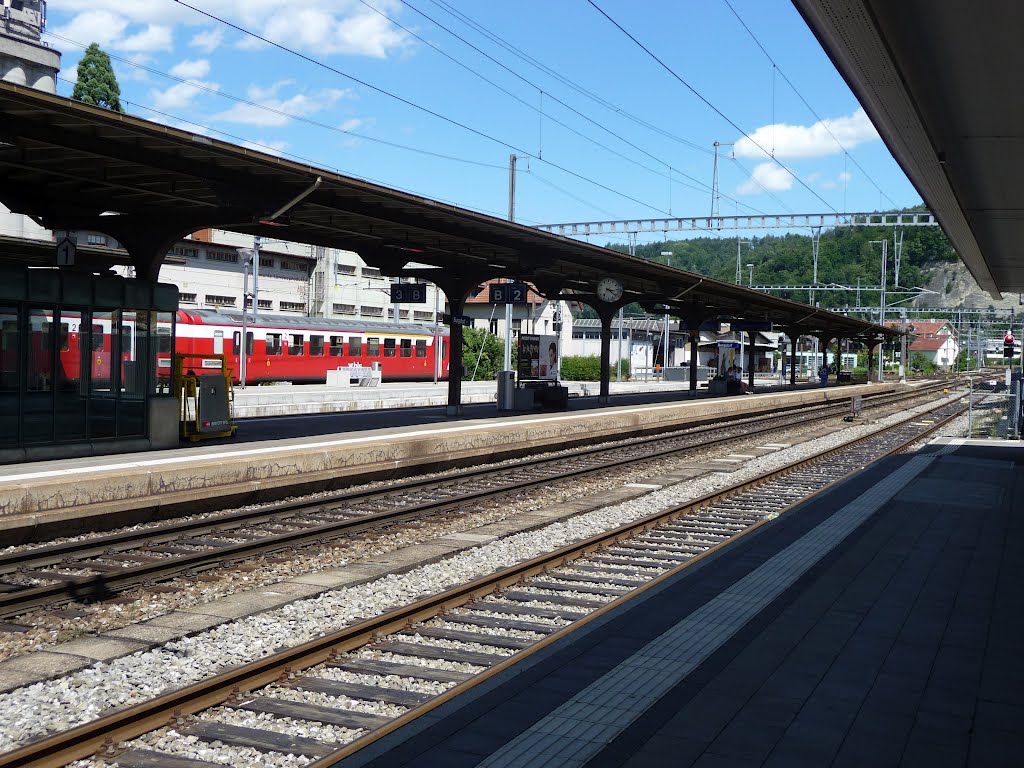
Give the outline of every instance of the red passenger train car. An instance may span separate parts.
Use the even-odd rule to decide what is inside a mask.
[[[382,381],[431,381],[437,379],[447,379],[449,362],[449,336],[443,329],[418,324],[264,315],[249,320],[246,326],[246,383],[285,381],[300,383],[325,383],[328,371],[354,364],[370,367],[379,362]],[[179,310],[177,314],[175,350],[180,353],[227,355],[235,383],[239,381],[240,369],[239,352],[242,345],[242,314],[236,311]]]

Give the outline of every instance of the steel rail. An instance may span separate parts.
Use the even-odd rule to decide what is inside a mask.
[[[0,755],[0,768],[55,768],[95,754],[115,743],[132,739],[182,717],[239,698],[249,692],[326,661],[335,655],[354,649],[476,599],[586,555],[731,496],[856,447],[922,419],[928,412],[915,414],[884,429],[838,445],[821,454],[795,461],[761,476],[717,490],[699,498],[596,535],[396,609],[203,680]],[[413,709],[382,728],[354,741],[335,753],[310,765],[325,768],[384,735],[486,679],[486,672]],[[806,502],[882,459],[905,450],[963,412],[963,406],[948,417],[918,431],[914,435],[853,472],[784,507],[783,512]],[[760,522],[655,579],[659,581],[739,539],[768,521]],[[491,674],[527,656],[528,649],[495,666]],[[599,614],[621,605],[634,591],[597,610]],[[545,644],[565,635],[576,623],[551,635]],[[932,411],[948,406],[948,402],[937,405]]]
[[[298,546],[323,542],[422,516],[441,513],[465,504],[496,498],[555,482],[584,477],[593,474],[764,434],[780,429],[778,424],[770,424],[741,434],[715,437],[698,443],[672,447],[640,456],[629,456],[605,462],[597,466],[576,468],[498,488],[482,488],[450,498],[425,502],[288,532],[280,532],[267,537],[179,555],[155,562],[126,567],[118,571],[72,579],[0,594],[0,618],[16,616],[34,608],[74,600],[101,600],[138,585]],[[243,512],[240,517],[249,525],[328,511],[334,505],[387,497],[395,494],[434,489],[459,481],[565,461],[568,456],[529,459],[510,466],[472,470],[453,477],[410,482],[384,490],[362,491],[331,499],[319,499],[313,503],[298,501],[272,505],[271,509]],[[204,531],[226,533],[223,520],[198,523],[194,521],[170,526],[176,533],[160,531],[160,535],[134,531],[115,536],[124,545],[131,536],[137,549],[172,540],[185,531],[196,534]],[[675,437],[662,435],[642,438],[629,445],[597,446],[578,451],[572,458],[600,455],[642,444],[651,444]],[[847,408],[845,404],[837,406],[814,406],[823,410],[815,418],[824,420]],[[88,552],[111,552],[111,545],[94,540],[87,547]],[[874,403],[887,405],[918,397],[929,390]],[[67,563],[62,560],[56,561],[68,567],[89,568],[88,561]],[[721,426],[700,427],[689,435],[710,433]],[[18,561],[24,569],[33,553],[28,551]],[[55,553],[44,552],[42,563],[49,564]],[[67,558],[71,544],[57,545]],[[123,546],[115,551],[130,551],[131,547]],[[788,416],[806,414],[802,410],[797,413],[787,412]]]

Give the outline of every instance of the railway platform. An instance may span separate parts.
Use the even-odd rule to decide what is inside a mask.
[[[868,397],[893,391],[898,384],[873,384],[836,387],[768,388],[753,396],[697,397],[675,390],[624,394],[601,406],[595,397],[572,398],[568,411],[499,415],[493,403],[467,407],[466,419],[448,420],[442,408],[392,409],[256,420],[259,424],[239,426],[239,441],[217,441],[171,450],[35,462],[31,464],[0,466],[0,531],[12,544],[58,530],[65,534],[91,528],[96,523],[125,524],[150,517],[193,513],[331,488],[353,482],[389,478],[407,467],[429,470],[509,458],[555,446],[563,446],[620,434],[663,431],[737,415],[756,416],[806,404],[848,401],[856,395]]]
[[[1019,588],[1024,572],[1024,447],[1013,442],[945,439],[934,440],[923,452],[890,458],[700,559],[605,616],[340,762],[343,768],[395,768],[414,765],[602,768],[668,766],[751,768],[755,766],[1017,766],[1024,751],[1024,660],[1019,648],[1024,625],[1024,597]]]

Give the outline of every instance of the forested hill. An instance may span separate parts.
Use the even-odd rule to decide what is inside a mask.
[[[873,242],[888,239],[888,285],[891,290],[894,285],[893,227],[843,227],[821,232],[817,283],[853,286],[879,286],[881,274],[881,245]],[[753,264],[753,285],[806,285],[811,283],[813,274],[812,241],[810,235],[787,234],[778,236],[750,237],[741,233],[739,239],[753,243],[741,245],[742,282],[745,286],[751,276],[746,264]],[[737,237],[726,235],[664,242],[638,246],[636,256],[665,264],[670,258],[672,266],[731,282],[735,280],[737,249]],[[926,286],[935,274],[960,260],[939,227],[904,227],[900,285],[909,287]],[[820,306],[833,309],[856,306],[856,291],[822,291],[815,294]],[[878,291],[863,291],[860,298],[862,306],[878,306]],[[809,301],[808,291],[793,291],[788,294],[776,292],[772,294],[803,302]],[[941,294],[919,303],[941,306],[945,304]],[[611,249],[628,252],[627,246],[609,243]],[[673,253],[671,257],[661,256],[666,251]]]

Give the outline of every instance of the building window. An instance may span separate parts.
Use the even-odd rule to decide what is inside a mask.
[[[237,263],[239,259],[238,253],[233,251],[207,250],[206,253],[207,260],[231,263]]]
[[[433,319],[433,313],[424,311],[414,311],[414,319],[422,321],[429,321]]]
[[[489,331],[491,335],[498,336],[498,320],[492,319],[489,324]]]
[[[199,254],[198,248],[182,246],[174,246],[171,251],[172,254],[184,257],[193,258],[198,258]]]
[[[289,339],[289,355],[294,356],[300,356],[304,354],[304,336],[301,334],[290,334]]]
[[[386,338],[384,341],[384,357],[396,357],[396,340],[393,338]]]
[[[324,352],[324,337],[321,335],[311,335],[309,344],[310,356],[323,356]]]
[[[258,302],[258,308],[261,310],[272,310],[272,301],[270,300],[260,299]],[[251,306],[251,300],[250,303]]]
[[[360,308],[361,315],[369,317],[383,317],[383,308],[363,305]]]
[[[366,354],[370,357],[378,357],[380,354],[380,340],[376,337],[368,337],[366,341]]]
[[[416,352],[415,356],[418,358],[427,358],[427,349],[426,340],[422,339],[418,339],[415,346]]]
[[[294,302],[280,301],[280,310],[283,311],[300,311],[300,312],[305,310],[305,304],[301,302]]]
[[[280,269],[284,271],[305,271],[305,265],[302,263],[283,260],[280,263]]]
[[[362,352],[361,345],[361,337],[349,337],[349,355],[353,357],[361,356]]]
[[[336,274],[349,275],[356,275],[356,266],[347,264],[339,264],[341,263],[335,265]]]
[[[87,244],[92,245],[106,246],[108,243],[107,238],[104,234],[88,233],[86,240]]]
[[[332,306],[334,314],[351,315],[356,315],[356,305],[348,304],[334,303]]]
[[[195,304],[197,301],[197,294],[193,293],[179,293],[179,302],[185,304]]]
[[[229,296],[207,294],[205,297],[205,303],[209,306],[224,306],[233,307],[236,301],[235,297]]]
[[[275,268],[275,259],[271,257],[266,257],[260,256],[259,266],[262,268]]]
[[[521,332],[522,320],[520,319],[512,319],[512,334],[518,334]]]
[[[379,268],[376,268],[364,266],[362,269],[362,275],[366,277],[377,278],[381,277],[381,272]]]

